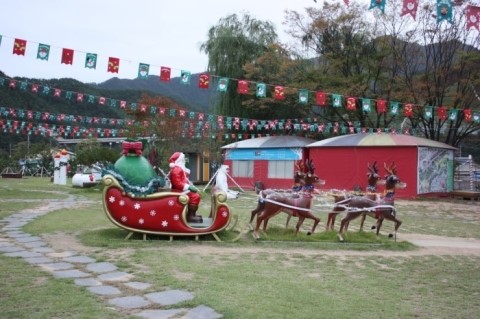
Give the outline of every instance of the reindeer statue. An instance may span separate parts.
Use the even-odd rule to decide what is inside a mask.
[[[300,160],[295,162],[294,184],[291,190],[263,189],[262,190],[255,188],[256,191],[259,196],[257,207],[251,211],[251,216],[249,224],[252,225],[255,216],[259,213],[263,211],[265,207],[265,203],[264,199],[270,194],[277,192],[285,193],[286,192],[291,194],[296,193],[302,190],[305,185],[305,179],[306,175],[305,171],[305,167],[302,160]],[[286,228],[288,228],[289,220],[290,222],[291,215],[288,215],[286,223]],[[288,214],[290,212],[284,211]]]
[[[381,179],[381,178],[378,172],[377,162],[375,161],[371,167],[369,163],[367,166],[368,171],[367,174],[368,180],[368,184],[364,196],[375,201],[376,197],[376,192],[377,186],[385,185],[385,180]],[[336,218],[336,216],[340,213],[347,211],[347,209],[342,204],[346,200],[353,196],[344,192],[331,194],[334,198],[334,203],[336,204],[333,209],[328,215],[327,222],[325,227],[327,231],[334,230],[334,226]],[[363,214],[361,225],[361,229],[363,229],[363,225],[365,218]],[[347,230],[349,225],[346,225]]]
[[[394,205],[395,188],[406,188],[406,183],[401,182],[397,175],[396,165],[393,163],[388,166],[384,163],[384,167],[388,174],[386,178],[386,184],[385,195],[382,199],[378,196],[377,200],[373,200],[365,196],[354,196],[336,204],[337,205],[347,210],[347,215],[342,219],[338,236],[341,242],[344,240],[343,236],[347,226],[350,221],[364,214],[374,215],[377,220],[376,228],[377,228],[376,234],[378,237],[384,218],[394,222],[394,232],[395,236],[402,222],[396,218],[396,211]]]
[[[264,199],[264,207],[260,214],[257,215],[256,226],[253,235],[255,239],[259,239],[258,231],[263,221],[263,232],[265,235],[269,219],[275,216],[281,212],[285,212],[290,215],[296,217],[298,216],[299,219],[296,225],[296,234],[298,234],[300,228],[306,218],[311,219],[315,221],[309,234],[313,233],[321,219],[312,214],[311,207],[314,191],[315,193],[315,186],[324,184],[326,182],[319,179],[315,173],[315,169],[312,160],[307,160],[306,164],[307,168],[307,172],[305,176],[305,184],[302,190],[297,193],[282,193],[276,192],[268,194]]]

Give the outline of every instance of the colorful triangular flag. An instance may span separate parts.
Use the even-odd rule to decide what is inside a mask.
[[[221,92],[226,92],[228,88],[229,79],[227,78],[220,78],[218,81],[217,90]]]
[[[209,84],[210,76],[209,74],[204,73],[199,76],[199,80],[198,87],[203,89],[207,89],[209,88]]]
[[[275,86],[274,89],[274,99],[279,100],[284,100],[285,98],[285,88],[282,86]]]
[[[437,14],[437,23],[439,23],[444,20],[445,20],[450,23],[453,23],[452,16],[453,18],[453,9],[452,5],[451,0],[437,0],[436,8]]]
[[[181,78],[180,82],[185,85],[190,84],[191,74],[191,72],[183,70],[181,72]]]
[[[338,94],[332,94],[332,102],[333,108],[334,106],[336,108],[341,107],[342,103],[342,96]]]
[[[412,16],[414,20],[416,19],[416,15],[418,7],[419,0],[403,0],[403,4],[402,8],[401,15],[402,16],[409,14]]]
[[[169,82],[171,77],[171,68],[162,66],[160,69],[160,81]]]
[[[262,83],[257,83],[256,86],[256,96],[259,97],[266,97],[266,84]]]
[[[378,8],[380,9],[383,14],[385,9],[386,0],[371,0],[371,1],[369,9]]]
[[[301,104],[307,104],[309,100],[309,91],[305,89],[300,89],[299,91],[299,95],[298,102]]]
[[[249,86],[247,81],[243,80],[239,80],[238,83],[237,92],[240,94],[248,94]]]

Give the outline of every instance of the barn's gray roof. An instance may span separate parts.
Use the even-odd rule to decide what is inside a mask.
[[[315,147],[381,147],[390,146],[388,147],[397,146],[419,146],[440,148],[456,150],[456,148],[444,143],[439,142],[424,138],[401,134],[378,133],[360,133],[356,134],[351,134],[339,136],[315,142],[306,146],[310,148]]]
[[[290,148],[303,147],[316,141],[313,139],[296,136],[270,136],[268,137],[263,137],[255,138],[239,141],[223,146],[222,149],[231,149],[242,148],[246,149],[257,148]]]

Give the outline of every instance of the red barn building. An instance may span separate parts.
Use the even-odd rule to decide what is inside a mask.
[[[313,162],[316,168],[316,174],[322,179],[326,180],[325,189],[352,190],[358,186],[365,190],[367,183],[367,166],[376,161],[382,175],[385,173],[384,164],[394,162],[397,167],[397,174],[402,181],[407,183],[407,188],[397,191],[396,198],[410,198],[425,194],[437,194],[452,191],[454,171],[453,164],[455,148],[446,144],[423,138],[400,134],[374,133],[361,133],[335,137],[312,143],[306,146],[309,151],[309,157]]]

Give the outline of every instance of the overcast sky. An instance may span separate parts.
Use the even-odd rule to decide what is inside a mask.
[[[159,75],[160,66],[171,67],[171,77],[179,76],[182,69],[196,73],[204,71],[207,66],[207,56],[199,51],[200,43],[206,42],[208,29],[217,24],[219,19],[233,13],[239,14],[246,12],[257,19],[270,21],[275,25],[282,42],[289,42],[282,25],[285,9],[295,10],[303,14],[306,7],[321,6],[321,0],[316,3],[312,0],[184,0],[138,0],[134,1],[120,0],[46,0],[11,0],[2,2],[0,10],[0,34],[2,38],[0,46],[0,70],[10,76],[20,76],[43,79],[60,78],[69,77],[84,82],[102,82],[114,76],[132,79],[137,77],[139,63],[150,64],[150,74]],[[26,56],[12,55],[14,38],[27,40]],[[62,47],[75,50],[73,65],[61,64]],[[85,52],[98,54],[97,69],[85,69]],[[37,59],[38,43],[50,45],[50,55],[48,61]],[[108,57],[120,58],[119,74],[107,72]]]

